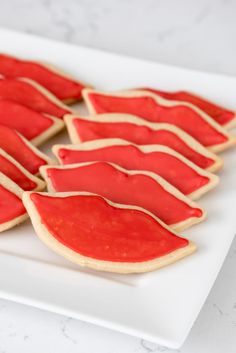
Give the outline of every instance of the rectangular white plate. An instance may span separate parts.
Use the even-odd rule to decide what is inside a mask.
[[[236,202],[236,151],[233,149],[223,155],[226,166],[221,174],[221,183],[217,189],[199,201],[200,205],[206,208],[208,215],[207,221],[185,232],[185,235],[196,242],[199,248],[196,254],[164,269],[148,274],[125,276],[107,274],[88,271],[73,265],[50,251],[38,240],[29,222],[2,234],[0,238],[0,293],[2,297],[67,315],[135,335],[176,349],[181,345],[187,336],[215,280],[230,247],[236,228],[235,206]],[[60,66],[75,76],[100,88],[112,90],[138,86],[151,86],[166,89],[190,89],[236,110],[235,94],[236,90],[236,78],[197,72],[121,56],[5,30],[0,30],[0,51],[28,58],[33,58],[51,62]],[[51,144],[69,140],[64,133],[52,140]],[[49,145],[44,148],[49,151]]]

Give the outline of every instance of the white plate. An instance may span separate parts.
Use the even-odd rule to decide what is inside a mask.
[[[53,311],[91,322],[147,339],[169,347],[178,348],[186,338],[215,280],[230,247],[236,228],[235,206],[236,202],[236,151],[232,150],[224,154],[225,166],[219,187],[213,192],[201,199],[199,203],[208,210],[208,220],[192,229],[185,231],[185,235],[196,242],[199,248],[196,254],[177,263],[155,272],[148,274],[124,276],[100,273],[85,270],[73,265],[50,251],[38,240],[29,222],[2,234],[0,238],[0,295],[5,298]],[[211,98],[236,110],[235,94],[236,90],[236,78],[197,72],[98,51],[0,29],[0,51],[28,58],[35,58],[55,63],[82,80],[104,89],[118,89],[135,86],[151,86],[166,89],[189,89]],[[68,140],[63,133],[50,144]]]

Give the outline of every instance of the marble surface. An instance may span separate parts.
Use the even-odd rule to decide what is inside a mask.
[[[0,26],[16,29],[57,39],[111,51],[197,69],[236,75],[236,26],[235,22],[236,2],[232,0],[181,0],[177,1],[165,0],[42,0],[35,1],[26,0],[0,0]],[[15,352],[36,353],[46,351],[67,352],[138,353],[161,352],[177,352],[149,342],[72,319],[0,299],[0,353],[11,353]],[[187,340],[178,352],[184,353],[216,353],[221,352],[234,353],[236,349],[236,241],[234,241],[230,252],[211,292]]]

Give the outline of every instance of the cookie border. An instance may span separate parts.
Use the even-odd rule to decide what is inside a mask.
[[[95,259],[78,254],[78,253],[62,244],[54,237],[50,233],[44,225],[42,224],[40,216],[33,202],[31,201],[30,196],[33,192],[25,192],[23,195],[23,203],[30,216],[32,223],[36,233],[42,242],[52,250],[70,261],[79,265],[97,270],[124,274],[133,273],[140,273],[153,271],[177,261],[184,257],[193,253],[196,249],[196,246],[191,240],[186,247],[176,250],[168,254],[152,260],[141,262],[118,262],[106,261]],[[98,196],[105,200],[110,205],[117,208],[128,209],[134,209],[146,213],[168,230],[178,236],[180,236],[170,229],[156,217],[149,212],[139,207],[129,206],[114,203],[98,195],[90,193],[80,192],[76,192],[72,193],[37,193],[46,195],[49,197],[64,197],[80,195],[83,196],[89,195],[90,196]]]
[[[22,200],[22,198],[24,191],[15,183],[9,178],[2,173],[0,171],[0,185],[4,185],[2,186],[9,191],[14,194]],[[22,215],[15,218],[11,220],[0,224],[0,232],[10,229],[26,220],[28,218],[28,214],[26,210],[25,214]]]
[[[26,169],[16,160],[10,155],[1,148],[0,149],[0,156],[2,156],[15,166],[19,171],[25,175],[28,179],[32,181],[37,185],[35,189],[31,190],[34,191],[40,191],[45,189],[46,185],[46,184],[43,180],[32,174]],[[0,172],[1,173],[5,175],[3,172]],[[16,184],[20,187],[17,183]],[[22,189],[23,191],[25,190],[23,189]],[[9,176],[8,178],[10,179]]]
[[[73,123],[74,120],[79,119],[87,121],[98,122],[121,122],[134,124],[138,126],[144,126],[149,128],[154,131],[163,130],[163,129],[171,132],[175,134],[185,143],[192,149],[205,157],[212,159],[214,162],[211,166],[205,169],[206,170],[211,172],[215,172],[219,170],[223,167],[223,161],[220,157],[209,150],[202,145],[194,138],[184,131],[174,125],[166,123],[152,123],[145,120],[134,115],[127,114],[111,113],[105,114],[99,114],[92,116],[80,116],[73,114],[68,114],[63,117],[65,124],[69,134],[70,139],[73,144],[82,143],[80,139],[79,135]],[[129,142],[133,143],[132,141]]]
[[[144,175],[152,179],[158,184],[168,193],[172,195],[189,206],[193,208],[199,208],[202,212],[202,217],[190,217],[186,220],[168,225],[172,229],[179,232],[184,230],[188,228],[205,220],[207,214],[206,211],[199,206],[193,201],[188,197],[186,196],[180,191],[160,176],[152,172],[139,170],[128,170],[114,163],[107,162],[99,162],[101,163],[107,164],[111,166],[115,169],[129,175]],[[53,186],[51,180],[48,176],[47,171],[49,169],[67,169],[67,170],[95,164],[100,161],[95,161],[93,162],[88,162],[72,164],[65,165],[49,166],[44,166],[40,167],[40,172],[42,176],[46,183],[48,192],[53,193],[57,193],[60,191],[56,191]]]
[[[177,152],[173,150],[168,147],[160,145],[138,145],[134,144],[122,139],[102,139],[98,140],[94,140],[74,145],[55,145],[52,147],[52,151],[57,158],[60,164],[63,164],[59,157],[58,152],[60,148],[63,148],[73,150],[91,150],[109,146],[120,145],[133,145],[142,152],[146,153],[158,151],[167,153],[182,161],[183,163],[188,165],[189,167],[193,169],[199,174],[208,178],[209,179],[209,183],[203,186],[199,189],[185,196],[187,196],[193,200],[197,200],[204,194],[213,189],[219,182],[219,178],[218,176],[203,169],[197,166],[186,158]]]
[[[195,111],[204,120],[216,130],[220,133],[224,135],[228,139],[226,142],[209,147],[207,148],[213,152],[218,153],[227,149],[236,144],[236,137],[228,132],[224,127],[220,125],[214,120],[204,112],[197,107],[189,103],[169,100],[167,100],[150,92],[145,91],[141,90],[128,90],[112,92],[104,92],[87,88],[85,88],[82,92],[84,100],[88,109],[89,113],[92,115],[96,115],[96,112],[90,100],[89,95],[91,93],[99,94],[108,96],[123,97],[140,97],[147,96],[153,99],[160,105],[167,107],[184,106],[188,107]]]

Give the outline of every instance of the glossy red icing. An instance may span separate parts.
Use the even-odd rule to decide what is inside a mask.
[[[4,156],[0,155],[0,171],[12,180],[17,184],[24,190],[29,191],[33,190],[37,186],[36,183],[29,178],[16,166],[10,161],[6,158]]]
[[[59,106],[46,97],[47,96],[42,93],[30,84],[21,80],[13,79],[0,79],[0,100],[4,99],[5,100],[11,100],[17,103],[21,104],[38,112],[46,113],[50,114],[59,118],[63,118],[64,114],[70,113],[70,110],[65,109]]]
[[[19,132],[26,138],[30,141],[44,132],[53,125],[53,121],[44,115],[26,107],[13,101],[7,100],[0,100],[0,124],[4,125],[17,130]]]
[[[164,129],[155,131],[146,126],[142,126],[131,123],[127,123],[113,122],[109,123],[105,122],[97,122],[87,121],[79,118],[72,121],[82,142],[90,140],[105,138],[121,138],[139,145],[158,144],[168,146],[181,154],[199,166],[204,169],[209,168],[215,161],[199,153],[188,145],[174,133]]]
[[[81,92],[84,87],[82,84],[73,80],[63,76],[56,72],[44,66],[39,63],[31,61],[26,61],[11,57],[11,56],[0,54],[0,73],[6,77],[11,78],[26,77],[31,79],[37,82],[46,88],[50,91],[61,100],[74,99],[81,99]]]
[[[2,185],[0,185],[0,224],[10,221],[26,213],[26,211],[24,207],[20,198],[8,190]]]
[[[127,169],[151,171],[161,176],[177,188],[186,195],[195,191],[209,182],[209,178],[198,174],[196,171],[175,157],[169,154],[161,152],[142,153],[137,147],[130,145],[116,145],[114,146],[110,146],[88,151],[74,150],[63,148],[59,150],[59,157],[63,164],[67,164],[91,161],[101,161],[112,162],[121,166]]]
[[[50,179],[54,189],[56,192],[75,191],[85,191],[101,195],[114,202],[139,206],[144,208],[151,212],[167,224],[170,225],[184,221],[192,217],[202,217],[202,211],[198,208],[192,207],[185,202],[179,199],[169,192],[160,184],[147,175],[139,174],[132,175],[119,170],[113,166],[103,162],[97,162],[97,163],[74,168],[62,169],[53,168],[47,169],[47,175]]]
[[[151,260],[168,254],[178,249],[188,245],[188,240],[178,237],[169,230],[165,228],[153,218],[145,213],[140,211],[129,209],[119,209],[108,204],[105,200],[98,196],[69,196],[65,198],[47,196],[33,193],[30,197],[40,215],[41,221],[48,230],[52,236],[56,238],[59,242],[81,255],[100,260],[118,262],[141,262]]]
[[[147,88],[143,88],[143,90],[149,91],[151,92],[159,95],[166,99],[171,100],[182,101],[187,102],[193,104],[202,110],[210,116],[217,122],[221,125],[224,125],[228,123],[235,118],[235,113],[232,111],[215,104],[201,97],[186,91],[168,92]]]
[[[97,113],[106,113],[110,112],[133,114],[152,122],[169,123],[177,126],[195,138],[203,145],[208,147],[214,145],[225,143],[229,140],[224,134],[218,131],[206,122],[199,114],[189,107],[182,105],[171,107],[162,106],[156,102],[153,98],[148,96],[134,97],[123,97],[111,96],[94,93],[90,93],[89,98]]]
[[[16,131],[0,124],[0,148],[1,148],[10,155],[16,160],[32,174],[36,174],[41,166],[46,164],[45,160],[40,157],[30,148]]]

